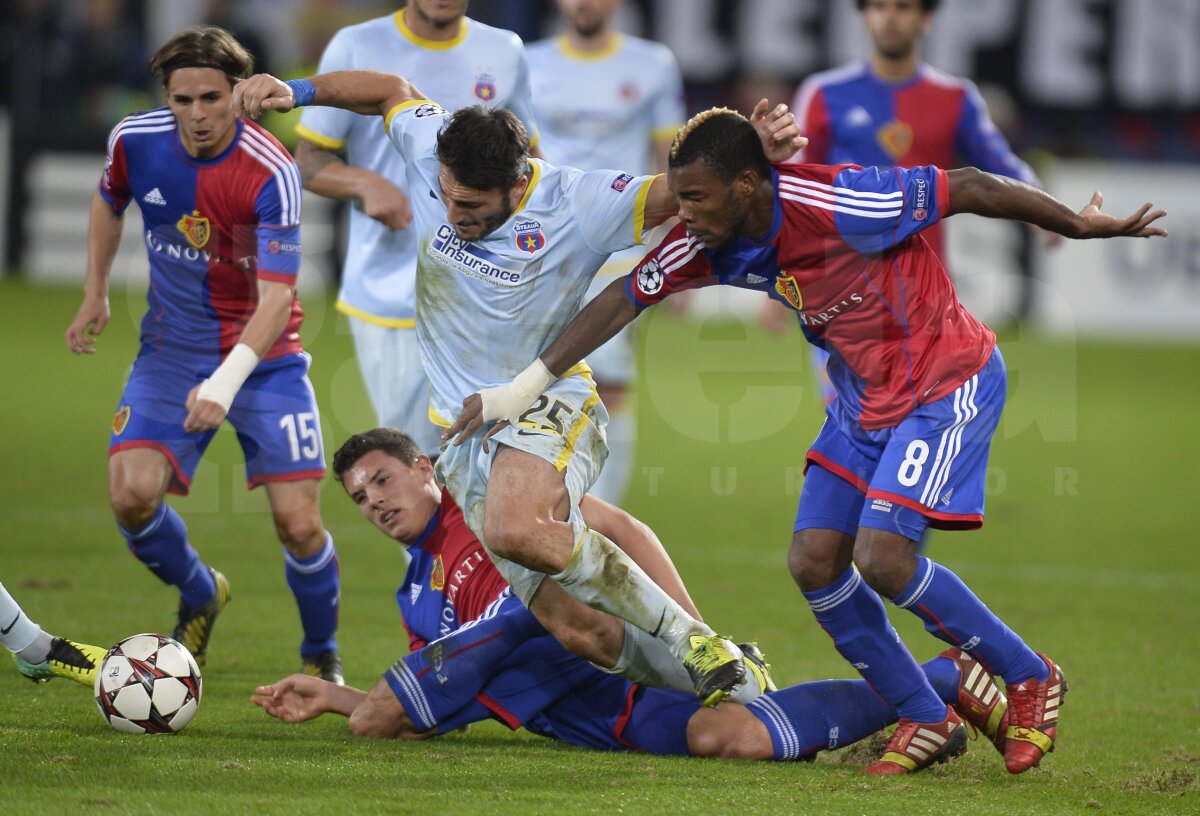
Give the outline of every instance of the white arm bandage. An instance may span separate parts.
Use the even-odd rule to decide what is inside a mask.
[[[482,403],[482,417],[484,421],[504,419],[514,423],[555,378],[539,357],[509,383],[501,386],[483,389],[479,392]]]
[[[245,343],[237,343],[225,359],[209,378],[202,382],[197,393],[197,399],[215,402],[228,411],[238,391],[259,362],[259,356]]]

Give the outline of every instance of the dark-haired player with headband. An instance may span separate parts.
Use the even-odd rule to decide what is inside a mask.
[[[681,223],[633,271],[590,303],[515,381],[468,397],[451,433],[470,433],[485,421],[518,417],[533,395],[650,306],[681,290],[723,284],[760,291],[797,312],[807,340],[830,351],[829,370],[838,394],[806,459],[807,473],[795,523],[788,564],[811,609],[840,652],[900,714],[900,726],[870,774],[906,774],[962,751],[967,736],[960,718],[935,693],[891,625],[879,595],[920,617],[929,633],[970,654],[1007,682],[1010,705],[1005,744],[1006,767],[1016,774],[1036,765],[1055,743],[1058,707],[1067,688],[1060,667],[1020,639],[952,572],[915,552],[926,526],[973,530],[983,523],[985,477],[989,446],[1005,400],[1006,374],[994,333],[964,309],[935,253],[919,232],[956,212],[1021,220],[1072,238],[1166,236],[1149,204],[1124,219],[1102,213],[1099,193],[1078,213],[1033,186],[971,168],[945,171],[933,166],[890,169],[768,162],[748,121],[734,110],[712,109],[695,116],[677,135],[670,156],[669,184],[679,202]]]
[[[251,72],[251,57],[229,33],[213,26],[179,32],[154,55],[149,68],[161,80],[168,106],[127,116],[111,131],[105,167],[91,206],[85,299],[65,335],[70,351],[88,355],[109,321],[108,280],[121,237],[124,209],[135,200],[141,211],[150,272],[147,311],[141,325],[141,346],[112,421],[108,473],[110,503],[129,548],[160,580],[179,589],[181,599],[174,635],[203,663],[213,623],[231,596],[227,579],[201,562],[182,519],[164,500],[166,492],[186,495],[202,455],[225,419],[235,428],[245,456],[248,487],[265,486],[304,633],[300,648],[302,670],[340,683],[342,674],[335,643],[339,597],[339,570],[336,552],[319,514],[318,484],[325,471],[318,413],[299,332],[303,315],[294,290],[300,265],[301,181],[293,157],[264,128],[240,118],[232,102],[232,87]]]

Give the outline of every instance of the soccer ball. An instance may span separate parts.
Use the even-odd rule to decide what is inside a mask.
[[[182,644],[166,636],[147,633],[126,638],[110,649],[100,663],[94,685],[95,698],[101,713],[110,726],[124,733],[173,733],[182,730],[194,717],[201,699],[202,678],[194,658]]]

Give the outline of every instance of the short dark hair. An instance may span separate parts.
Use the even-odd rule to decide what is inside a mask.
[[[941,0],[921,0],[921,4],[925,12],[930,13],[936,10]],[[856,0],[856,6],[859,12],[865,11],[868,0]]]
[[[748,120],[738,112],[725,108],[711,108],[692,117],[677,134],[671,146],[669,161],[669,168],[683,167],[699,160],[729,182],[746,169],[753,170],[765,178],[770,176],[770,167],[758,134]]]
[[[416,442],[407,434],[395,428],[381,427],[353,435],[345,441],[333,456],[332,466],[335,477],[341,482],[345,472],[366,454],[378,450],[394,457],[409,467],[413,466],[422,453]]]
[[[437,155],[440,163],[447,167],[460,184],[478,190],[511,190],[528,168],[530,145],[528,133],[518,117],[507,109],[473,106],[456,111],[437,138]]]
[[[231,33],[217,26],[196,26],[184,30],[175,35],[154,54],[149,65],[150,72],[166,86],[172,73],[182,68],[196,67],[213,68],[224,72],[232,84],[251,75],[253,71],[253,58]]]

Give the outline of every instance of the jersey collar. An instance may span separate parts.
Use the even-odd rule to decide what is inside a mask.
[[[238,118],[235,122],[235,134],[229,145],[220,153],[215,156],[204,158],[192,156],[183,145],[181,131],[178,120],[176,124],[175,143],[180,156],[186,161],[197,166],[212,166],[224,161],[237,147],[240,141],[245,124],[245,120]]]
[[[619,51],[623,43],[623,36],[615,31],[604,47],[594,51],[584,51],[571,46],[565,34],[556,38],[559,49],[568,58],[584,62],[602,60],[612,56]]]
[[[409,545],[409,549],[414,548],[423,549],[423,545],[427,542],[437,528],[440,522],[441,508],[440,506],[435,511],[426,527],[420,535],[413,541]]]
[[[444,41],[430,40],[419,36],[410,29],[404,19],[403,8],[393,14],[396,28],[403,37],[419,47],[431,50],[449,50],[461,44],[467,35],[470,20],[465,16],[461,19],[458,33],[452,39]]]
[[[531,159],[528,164],[530,169],[530,178],[525,192],[513,213],[513,216],[520,212],[526,207],[534,189],[540,180],[541,173],[541,169],[537,160]]]

